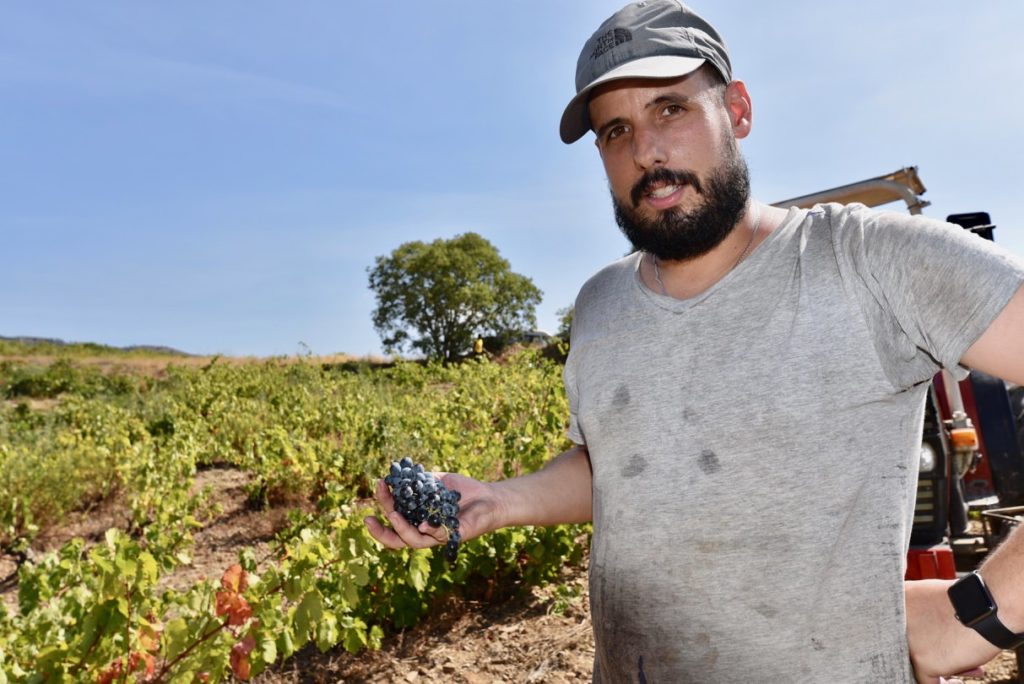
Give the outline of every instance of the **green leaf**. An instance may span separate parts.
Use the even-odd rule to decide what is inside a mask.
[[[115,558],[115,565],[120,572],[121,577],[134,579],[136,574],[137,565],[135,561],[132,559],[124,557],[121,553],[118,553]]]
[[[285,595],[289,600],[293,601],[297,600],[303,594],[303,584],[301,576],[296,575],[292,575],[285,580],[283,587]]]
[[[413,586],[417,591],[422,592],[426,586],[430,571],[430,564],[427,556],[427,552],[421,551],[414,551],[410,556],[409,577]]]
[[[139,564],[141,584],[146,588],[155,584],[159,577],[159,567],[153,555],[147,551],[143,551],[139,557]]]
[[[272,636],[265,635],[259,645],[261,656],[264,662],[270,665],[276,661],[278,652],[276,643]]]
[[[346,618],[343,637],[345,649],[352,653],[358,652],[367,646],[366,623],[357,618]]]
[[[164,657],[169,660],[173,659],[183,652],[189,644],[188,626],[184,618],[176,618],[167,622],[164,629],[162,641],[164,652]]]
[[[294,621],[296,631],[296,635],[300,637],[303,643],[310,638],[312,628],[323,615],[323,602],[322,597],[318,591],[311,591],[305,595],[296,609]]]
[[[108,603],[104,603],[92,606],[82,623],[82,626],[77,640],[78,650],[88,650],[92,648],[95,640],[100,638],[101,630],[109,627],[111,615],[112,604]]]
[[[326,652],[336,644],[339,639],[338,622],[336,616],[330,612],[325,612],[317,625],[316,634],[316,641],[318,649],[322,652]]]
[[[368,636],[368,646],[373,649],[380,649],[381,647],[384,634],[383,630],[377,625],[373,625],[369,631]]]
[[[282,658],[289,658],[296,650],[296,646],[294,641],[293,634],[290,628],[284,628],[278,635],[277,644],[277,648],[280,653]]]
[[[364,586],[369,583],[369,573],[367,567],[360,563],[358,564],[350,564],[348,567],[349,573],[352,580],[357,586]]]
[[[114,572],[114,565],[98,553],[96,554],[90,554],[90,559],[94,565],[100,569],[104,574],[110,574]]]
[[[356,584],[343,579],[341,583],[342,597],[346,604],[351,607],[358,606],[360,599],[360,595]]]

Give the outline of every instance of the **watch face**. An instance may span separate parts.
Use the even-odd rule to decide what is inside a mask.
[[[992,614],[996,608],[990,594],[977,574],[971,573],[951,586],[948,591],[949,595],[957,616],[962,624],[970,626]]]

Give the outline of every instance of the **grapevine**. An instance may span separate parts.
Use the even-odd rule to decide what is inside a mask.
[[[458,496],[415,464],[429,460],[437,469],[489,480],[529,472],[566,446],[564,435],[566,408],[558,367],[526,353],[502,365],[482,360],[451,367],[400,363],[388,370],[347,369],[309,360],[276,359],[252,363],[217,362],[201,366],[171,365],[160,378],[119,370],[106,377],[70,362],[43,369],[0,360],[0,465],[0,489],[9,495],[0,505],[0,551],[19,561],[16,607],[0,607],[0,684],[10,681],[220,681],[255,677],[310,643],[322,650],[376,648],[387,631],[408,628],[428,612],[438,597],[483,582],[511,579],[534,583],[550,581],[564,564],[581,557],[580,527],[504,529],[462,545],[458,524]],[[251,507],[296,507],[265,556],[241,548],[237,563],[212,573],[219,581],[202,579],[168,588],[195,554],[193,534],[216,515],[192,484],[197,470],[212,467],[232,468],[247,474]],[[377,474],[394,454],[407,454],[417,482],[433,485],[437,499],[425,501],[421,522],[439,522],[450,536],[442,554],[381,549],[362,523]],[[50,534],[69,516],[85,515],[101,504],[121,512],[122,523],[95,542],[74,539],[50,554],[32,550],[37,535]]]

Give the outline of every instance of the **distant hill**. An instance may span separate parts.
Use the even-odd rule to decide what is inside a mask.
[[[187,357],[192,355],[182,351],[165,346],[153,345],[132,345],[124,347],[117,347],[88,342],[67,342],[61,339],[24,336],[10,337],[0,336],[0,355],[67,355],[76,356],[99,355],[134,356],[174,356]]]

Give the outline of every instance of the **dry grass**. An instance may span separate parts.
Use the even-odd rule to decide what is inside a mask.
[[[391,358],[372,355],[358,357],[344,354],[335,354],[320,356],[292,356],[270,357],[244,356],[155,356],[148,357],[102,356],[76,356],[71,359],[73,365],[95,367],[108,374],[121,374],[128,373],[160,378],[165,375],[168,367],[173,366],[192,368],[201,368],[212,363],[234,365],[274,362],[284,365],[300,362],[327,365],[339,365],[347,363],[362,364],[373,366],[386,365],[393,362]],[[11,361],[27,365],[45,367],[64,357],[49,355],[0,355],[0,361]]]

